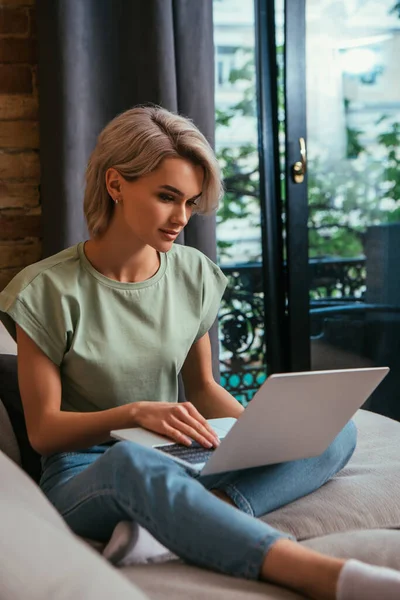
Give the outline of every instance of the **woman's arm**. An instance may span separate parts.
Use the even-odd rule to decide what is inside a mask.
[[[127,427],[127,422],[132,419],[132,405],[127,405],[99,412],[87,413],[61,412],[61,382],[59,369],[40,349],[21,328],[17,325],[18,370],[18,380],[29,440],[33,448],[40,454],[50,454],[54,452],[81,449],[109,440],[109,430]]]
[[[182,375],[184,383],[186,397],[189,402],[193,404],[206,419],[222,417],[233,417],[238,418],[245,408],[228,392],[221,386],[215,382],[212,371],[212,366],[211,347],[208,333],[192,345],[182,369]]]
[[[18,379],[28,435],[32,447],[40,454],[47,455],[57,452],[83,449],[110,440],[110,430],[140,426],[169,437],[180,443],[189,445],[191,438],[206,446],[215,445],[215,434],[195,408],[188,403],[179,405],[165,402],[136,402],[106,410],[89,413],[61,411],[61,381],[59,369],[40,349],[21,328],[17,326],[18,368]]]

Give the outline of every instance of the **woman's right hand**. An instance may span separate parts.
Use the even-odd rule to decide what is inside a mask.
[[[139,402],[134,405],[135,409],[135,423],[141,427],[168,437],[181,444],[190,446],[193,439],[204,447],[216,447],[220,444],[218,437],[206,420],[190,402],[178,403],[173,404],[166,402]]]

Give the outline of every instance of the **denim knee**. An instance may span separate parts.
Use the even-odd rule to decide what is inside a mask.
[[[129,485],[137,490],[141,487],[145,487],[153,481],[160,480],[160,476],[167,479],[171,476],[178,475],[187,475],[185,468],[161,453],[151,448],[147,448],[139,444],[129,441],[120,441],[107,451],[106,455],[116,481],[116,488],[121,489],[122,483],[128,479]]]
[[[165,457],[155,450],[130,441],[120,441],[107,451],[107,455],[110,461],[112,461],[117,469],[123,472],[127,469],[136,471],[140,471],[141,474],[154,466],[163,466],[163,468],[173,467],[176,463],[167,457]]]

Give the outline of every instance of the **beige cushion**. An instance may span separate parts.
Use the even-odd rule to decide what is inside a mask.
[[[1,483],[0,506],[0,598],[11,600],[73,600],[80,598],[87,600],[108,600],[113,597],[123,600],[145,600],[146,596],[103,559],[72,534],[60,516],[47,500],[35,483],[14,463],[0,451],[0,479]]]
[[[4,326],[2,322],[0,322],[0,354],[17,354],[17,346],[15,342],[10,335]]]
[[[357,448],[350,462],[339,474],[317,491],[267,515],[263,519],[278,529],[292,533],[298,540],[302,540],[343,531],[366,529],[393,529],[400,528],[400,479],[399,456],[400,424],[388,418],[367,411],[359,410],[355,419],[359,432]]]
[[[153,600],[163,600],[167,599],[182,600],[304,600],[304,597],[279,587],[265,583],[240,579],[225,575],[221,575],[213,572],[176,562],[157,565],[147,565],[131,567],[126,567],[120,570],[130,581],[134,582]]]
[[[205,600],[227,600],[257,600],[304,600],[304,597],[279,587],[261,582],[247,581],[221,575],[185,565],[177,562],[172,562],[159,565],[152,565],[131,567],[122,569],[124,574],[138,585],[154,600],[162,600],[170,597],[176,600]],[[302,544],[329,555],[346,558],[356,558],[363,561],[400,570],[400,531],[369,530],[335,534],[302,542]]]
[[[365,530],[363,531],[355,531],[338,534],[333,534],[302,542],[304,545],[322,553],[337,557],[346,558],[356,558],[364,562],[368,563],[400,570],[400,531],[392,530]]]

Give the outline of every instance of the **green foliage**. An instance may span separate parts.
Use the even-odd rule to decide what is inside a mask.
[[[364,132],[346,126],[346,154],[348,158],[357,158],[364,149],[364,148],[360,142],[360,137]]]
[[[389,223],[399,222],[400,220],[400,207],[398,207],[386,215],[386,221]]]
[[[354,161],[344,160],[336,163],[334,170],[316,160],[309,162],[308,190],[309,210],[309,253],[311,257],[322,256],[337,256],[346,257],[359,256],[363,251],[363,239],[366,226],[382,222],[383,214],[376,201],[377,194],[379,189],[380,171],[379,165],[369,165],[367,175],[364,169]]]
[[[400,19],[400,2],[396,2],[396,4],[390,9],[389,14],[393,14],[397,13],[397,14]]]
[[[220,204],[217,214],[217,225],[232,219],[243,218],[248,218],[251,214],[251,204],[258,203],[259,193],[259,183],[258,168],[250,168],[249,165],[257,156],[257,148],[252,144],[247,144],[237,148],[227,147],[220,150],[217,154],[223,173],[225,192]],[[219,240],[217,242],[220,256],[229,256],[229,249],[233,244]]]
[[[348,154],[355,159],[336,162],[334,170],[316,160],[309,162],[308,193],[309,203],[309,240],[310,256],[336,256],[349,257],[363,254],[364,232],[368,226],[388,222],[400,221],[400,196],[400,161],[397,155],[397,150],[400,146],[400,123],[392,122],[386,131],[378,136],[376,141],[381,147],[379,154],[384,156],[378,161],[369,154],[359,139],[363,132],[348,128]],[[393,209],[380,208],[383,199],[392,201]],[[376,124],[386,121],[388,116],[383,115]]]
[[[398,155],[400,146],[400,122],[388,122],[387,130],[379,135],[376,141],[380,148],[379,156],[384,156],[378,161],[368,153],[361,141],[363,132],[350,127],[346,128],[347,143],[346,152],[347,158],[335,163],[333,168],[317,159],[309,159],[308,178],[309,222],[309,240],[310,256],[332,256],[351,257],[363,254],[363,241],[366,228],[371,225],[389,222],[400,221],[400,159]],[[246,144],[238,148],[229,146],[220,149],[217,155],[222,168],[226,192],[217,214],[217,223],[223,223],[233,219],[244,219],[249,217],[259,205],[258,151],[255,144]],[[242,67],[231,72],[230,83],[244,83],[241,101],[224,111],[216,109],[216,127],[233,127],[235,116],[256,116],[254,57],[252,52],[241,49],[244,59]],[[282,46],[278,50],[278,61],[280,65],[279,104],[280,113],[284,114],[284,96],[282,76]],[[231,243],[218,240],[220,255],[228,256]],[[400,18],[400,1],[393,7],[392,12],[398,11]],[[386,115],[382,115],[377,124],[389,119]],[[382,209],[382,200],[386,200],[386,206]],[[345,99],[345,110],[350,103]],[[282,180],[282,193],[286,187]]]
[[[385,161],[385,177],[388,187],[385,196],[397,202],[400,202],[400,158],[398,157],[398,153],[400,146],[400,122],[393,122],[387,132],[383,133],[378,136],[378,141],[384,148],[386,152]],[[390,216],[393,221],[394,214],[398,214],[399,209],[397,206],[392,212]]]
[[[225,192],[217,213],[217,223],[221,224],[232,219],[243,218],[248,218],[252,212],[252,206],[257,205],[259,196],[258,153],[256,145],[251,143],[246,143],[239,147],[226,146],[217,151],[217,157],[221,166],[224,182]],[[242,67],[231,71],[230,76],[230,83],[244,82],[248,84],[243,88],[241,100],[226,110],[216,109],[216,128],[235,126],[232,122],[236,116],[250,116],[255,117],[256,109],[255,87],[253,83],[255,76],[254,58],[253,53],[248,50],[240,49],[243,54],[244,61]],[[229,256],[229,249],[233,244],[229,242],[218,240],[217,242],[220,256]]]

